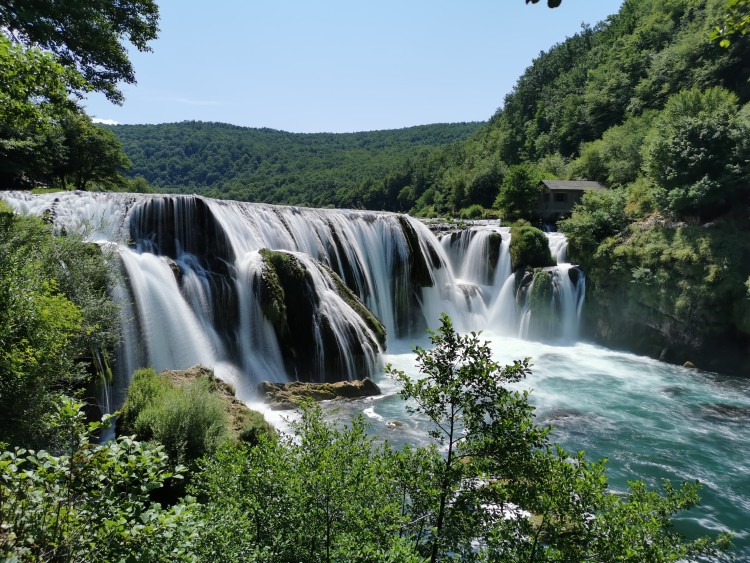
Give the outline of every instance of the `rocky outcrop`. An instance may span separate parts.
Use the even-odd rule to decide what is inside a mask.
[[[356,374],[373,375],[377,367],[376,360],[387,345],[385,327],[332,270],[319,262],[289,252],[260,249],[263,260],[262,274],[254,287],[258,295],[263,313],[272,325],[279,343],[287,372],[302,381],[333,381],[348,380]],[[325,301],[327,293],[334,292],[339,298],[337,302]]]
[[[547,237],[542,231],[529,225],[513,226],[511,232],[511,239],[509,249],[511,257],[513,271],[517,271],[523,269],[531,269],[539,267],[550,267],[555,265],[555,261],[551,254]]]
[[[497,232],[493,232],[489,234],[488,243],[488,262],[489,266],[488,271],[488,278],[484,283],[491,284],[494,279],[501,252],[502,242],[502,236]]]
[[[264,381],[258,387],[259,396],[273,409],[278,410],[294,409],[306,400],[321,401],[339,399],[353,399],[380,395],[381,391],[375,383],[367,377],[361,380],[317,384],[305,382],[275,383]]]
[[[207,379],[210,383],[210,392],[220,399],[228,416],[229,424],[229,429],[232,435],[239,439],[253,443],[257,442],[261,433],[271,436],[275,435],[275,430],[264,418],[262,414],[249,408],[246,404],[236,398],[235,391],[232,386],[217,378],[212,369],[200,364],[184,370],[165,370],[159,373],[159,377],[167,381],[172,388],[183,388],[201,379]],[[128,402],[117,422],[117,435],[134,434],[132,426],[137,415],[128,412]]]
[[[699,369],[747,376],[750,353],[750,306],[747,281],[750,270],[750,243],[746,228],[729,220],[717,221],[709,226],[693,226],[666,223],[656,215],[633,225],[619,236],[608,238],[597,248],[584,253],[573,244],[573,254],[581,263],[589,281],[586,306],[583,311],[583,336],[611,348],[625,350],[681,365],[689,360]]]

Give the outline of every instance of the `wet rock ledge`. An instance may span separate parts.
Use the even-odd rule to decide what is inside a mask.
[[[353,399],[381,395],[381,390],[369,377],[359,380],[331,383],[312,383],[306,382],[274,383],[265,381],[258,385],[258,391],[260,398],[275,410],[285,410],[297,408],[300,403],[307,399],[318,401],[338,399]]]

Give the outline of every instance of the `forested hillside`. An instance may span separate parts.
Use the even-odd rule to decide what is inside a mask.
[[[457,161],[447,169],[431,187],[436,191],[430,198],[440,213],[455,211],[473,203],[492,205],[510,167],[523,164],[527,175],[598,180],[610,187],[623,187],[640,179],[652,180],[644,168],[644,140],[671,96],[693,88],[703,91],[711,87],[720,87],[732,93],[731,112],[734,116],[750,98],[748,40],[746,36],[736,36],[726,49],[710,38],[712,31],[723,19],[725,0],[626,0],[618,14],[592,28],[585,27],[579,33],[539,56],[520,78],[497,112],[480,132],[462,147]],[[491,179],[487,190],[477,190],[477,177]],[[693,108],[685,110],[694,118]],[[422,194],[416,191],[415,203]]]
[[[296,205],[400,209],[409,210],[399,203],[398,193],[389,188],[388,175],[397,175],[400,169],[413,166],[410,159],[427,159],[432,149],[465,140],[479,129],[481,123],[436,124],[395,130],[342,134],[298,134],[268,129],[247,128],[217,123],[185,122],[159,125],[121,125],[112,127],[133,163],[130,174],[143,176],[159,191],[201,194],[220,198]]]

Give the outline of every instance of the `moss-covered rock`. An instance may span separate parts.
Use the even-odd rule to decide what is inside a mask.
[[[288,333],[287,298],[285,286],[293,290],[299,287],[303,282],[305,275],[304,269],[295,256],[288,253],[269,250],[264,248],[259,251],[264,261],[260,288],[261,294],[261,306],[264,314],[271,322],[278,333],[283,334]]]
[[[524,269],[529,269],[554,266],[556,263],[550,252],[548,239],[544,233],[540,230],[528,225],[516,226],[511,228],[511,239],[509,247],[513,271]]]
[[[258,392],[262,399],[270,405],[272,409],[279,410],[293,409],[299,406],[302,401],[309,400],[318,401],[338,399],[353,399],[381,395],[381,390],[370,378],[359,380],[317,384],[304,382],[276,383],[265,381],[258,386]]]
[[[305,381],[336,381],[351,378],[355,372],[364,375],[372,375],[375,367],[371,359],[385,349],[386,337],[384,326],[330,268],[318,262],[306,265],[300,258],[289,252],[261,249],[263,264],[260,282],[256,287],[262,310],[273,326],[279,343],[287,372],[291,377]],[[321,289],[314,286],[319,273],[323,276],[328,287],[325,291],[333,290],[344,302],[351,312],[336,318],[339,323],[344,319],[343,326],[334,326],[329,312],[321,311]]]

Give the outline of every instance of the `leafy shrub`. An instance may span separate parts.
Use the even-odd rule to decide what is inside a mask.
[[[167,509],[151,500],[150,494],[161,487],[167,479],[179,477],[184,468],[177,468],[176,474],[169,470],[167,456],[162,446],[145,444],[126,437],[98,445],[90,443],[90,432],[98,428],[97,422],[84,429],[82,405],[68,399],[60,402],[54,416],[56,424],[69,434],[67,453],[57,456],[45,451],[17,450],[0,454],[0,559],[6,561],[194,561],[192,543],[197,531],[193,502],[188,498]]]
[[[120,433],[133,433],[141,439],[157,441],[163,445],[173,463],[186,463],[211,453],[228,437],[228,418],[220,398],[211,393],[211,381],[207,378],[200,378],[174,387],[167,377],[156,374],[152,368],[135,372],[123,410]]]
[[[577,260],[581,261],[592,256],[599,244],[607,237],[612,236],[626,229],[630,218],[626,210],[627,191],[623,189],[585,191],[581,200],[575,207],[572,216],[559,222],[558,227],[568,236],[570,253],[575,256]]]
[[[409,517],[402,512],[403,492],[398,488],[396,475],[400,460],[387,445],[378,444],[367,434],[364,419],[360,416],[347,426],[327,423],[319,406],[304,408],[301,420],[292,424],[293,437],[288,436],[272,441],[262,438],[257,447],[228,443],[219,449],[214,457],[202,459],[189,490],[200,499],[201,519],[205,524],[198,545],[201,558],[207,561],[416,561],[414,543],[398,531],[408,525]]]
[[[484,209],[480,204],[475,204],[465,208],[461,209],[459,215],[461,219],[469,220],[482,218],[484,214]]]
[[[570,170],[572,177],[598,181],[610,187],[622,187],[636,180],[641,172],[642,160],[642,148],[645,137],[653,121],[656,112],[650,110],[641,115],[629,117],[622,125],[616,125],[607,130],[600,139],[582,145],[580,157],[571,163]]]
[[[262,413],[248,409],[242,422],[242,426],[238,434],[238,439],[251,445],[258,445],[264,439],[273,439],[277,437],[276,431],[273,427],[264,417]]]
[[[86,368],[99,353],[104,357],[119,339],[117,310],[108,296],[106,258],[97,246],[83,243],[81,234],[70,233],[66,236],[54,236],[50,227],[39,218],[17,215],[4,203],[0,203],[0,440],[16,445],[35,446],[47,439],[44,417],[50,412],[60,392],[70,394],[84,386],[91,378]]]

